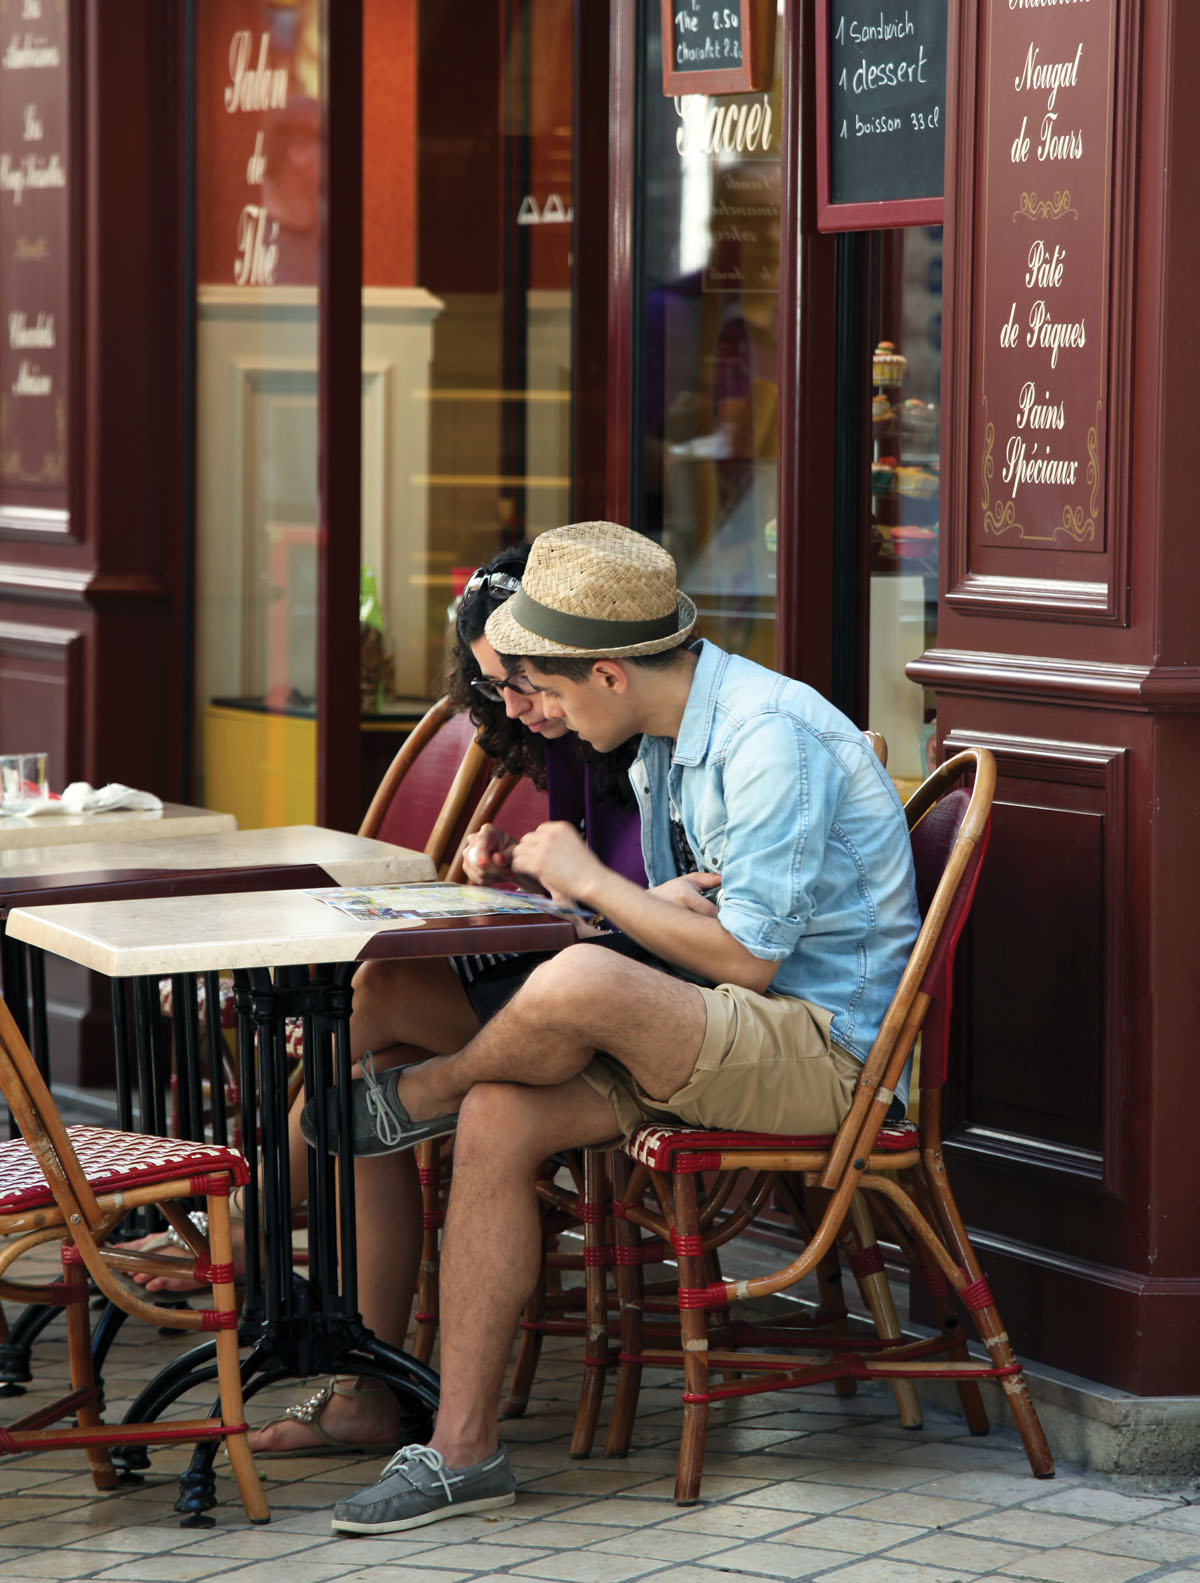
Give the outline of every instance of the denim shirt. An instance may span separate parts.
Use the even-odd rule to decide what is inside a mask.
[[[809,1000],[832,1013],[831,1039],[862,1061],[869,1052],[919,929],[919,918],[909,836],[897,791],[860,730],[815,690],[703,642],[676,742],[646,736],[629,774],[642,814],[643,856],[651,886],[674,876],[669,820],[679,818],[701,871],[721,874],[717,913],[722,926],[754,956],[781,964],[767,992]]]

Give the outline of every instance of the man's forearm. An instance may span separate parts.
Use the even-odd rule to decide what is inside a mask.
[[[647,949],[674,965],[718,983],[732,983],[761,992],[773,979],[779,963],[755,957],[723,928],[717,918],[661,899],[606,867],[586,887],[588,893],[577,898]]]

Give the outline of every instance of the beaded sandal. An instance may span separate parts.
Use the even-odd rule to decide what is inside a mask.
[[[357,1394],[391,1393],[386,1383],[353,1376],[337,1376],[308,1399],[287,1407],[281,1416],[251,1431],[255,1435],[290,1420],[303,1424],[317,1437],[315,1443],[276,1450],[264,1449],[254,1451],[255,1459],[282,1459],[292,1457],[344,1454],[363,1455],[378,1454],[414,1438],[427,1439],[432,1427],[430,1415],[416,1403],[400,1402],[397,1425],[386,1438],[369,1441],[344,1440],[334,1437],[323,1426],[320,1420],[333,1395],[350,1396]]]

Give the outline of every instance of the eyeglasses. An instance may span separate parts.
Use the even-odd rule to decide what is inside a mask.
[[[470,685],[483,696],[494,702],[504,703],[504,689],[510,689],[522,696],[534,696],[538,689],[522,676],[506,677],[503,681],[495,681],[490,678],[482,677],[471,678]]]
[[[485,567],[479,567],[469,578],[462,591],[461,602],[465,603],[479,595],[493,594],[503,600],[516,592],[520,586],[520,580],[510,574],[499,571],[490,571]]]

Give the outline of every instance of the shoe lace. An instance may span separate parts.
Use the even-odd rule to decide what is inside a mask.
[[[375,1074],[373,1052],[365,1051],[361,1063],[361,1067],[365,1091],[365,1105],[381,1142],[389,1146],[399,1143],[403,1132],[399,1119],[392,1110],[389,1098],[380,1080]]]
[[[412,1475],[407,1464],[421,1464],[439,1479],[449,1504],[453,1504],[453,1496],[446,1474],[446,1464],[443,1455],[431,1446],[420,1444],[411,1444],[402,1447],[393,1455],[383,1470],[383,1478],[392,1473],[399,1473],[405,1476],[414,1488],[418,1487],[417,1481]]]

